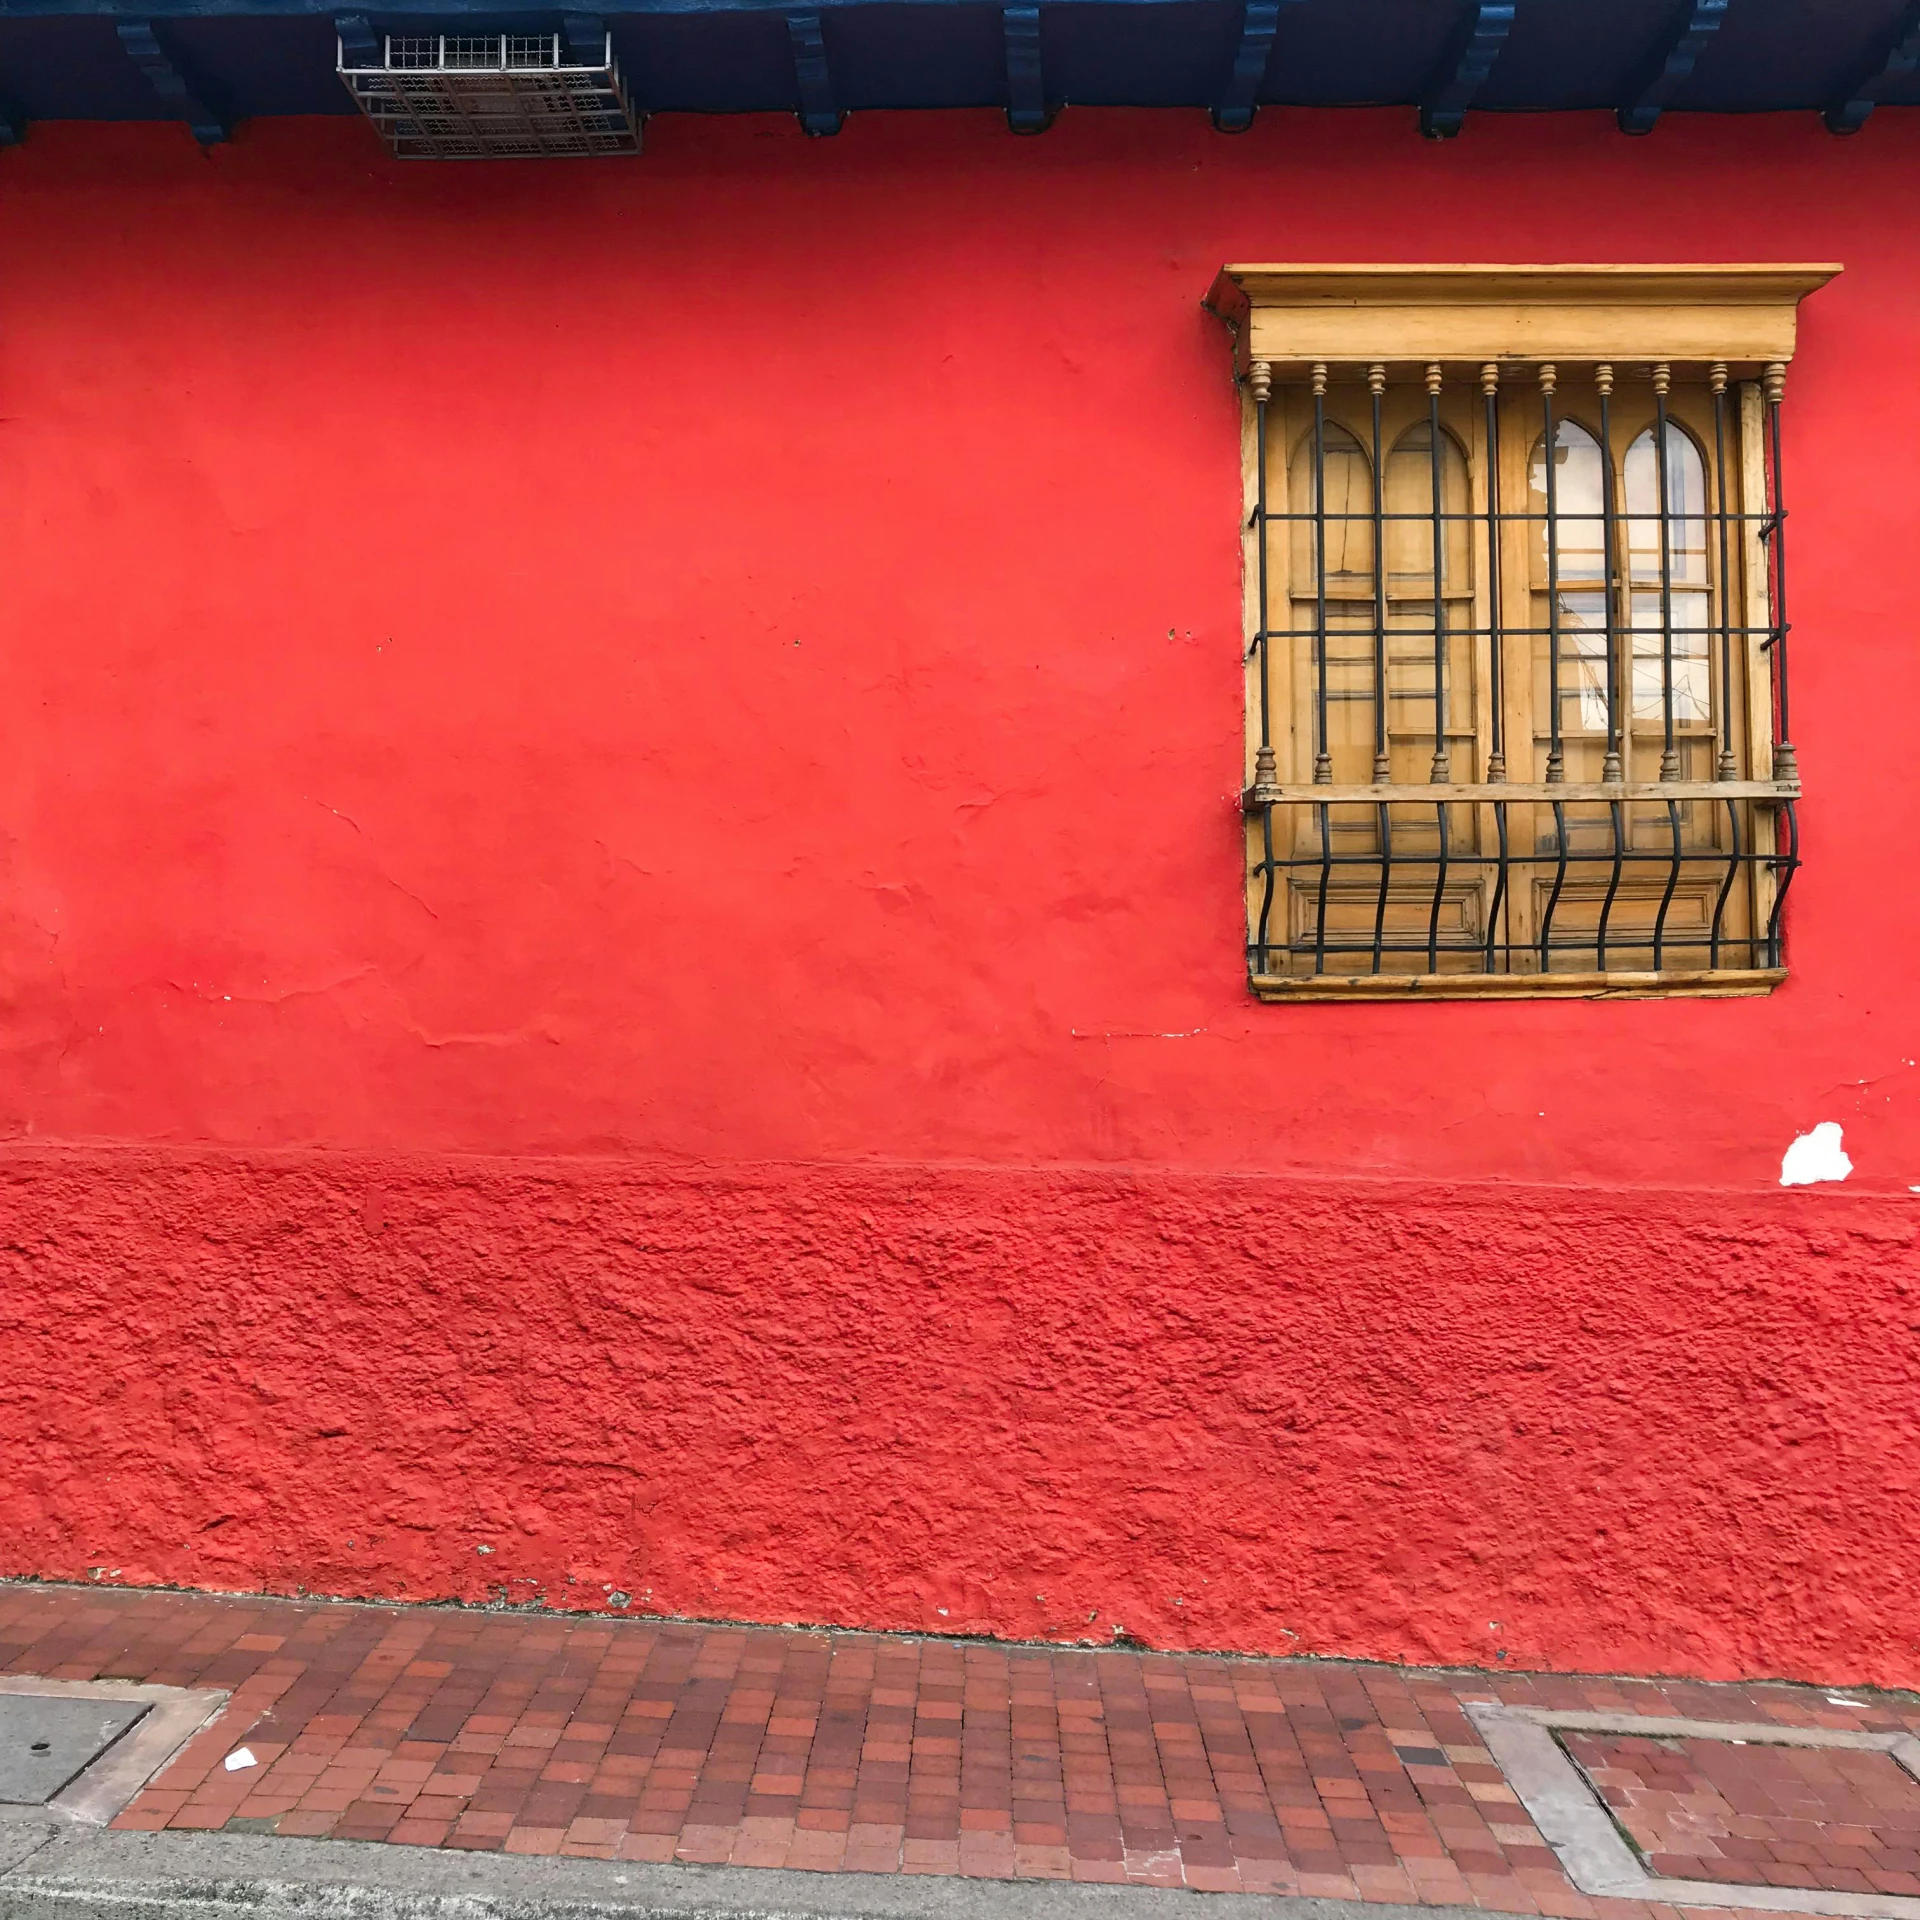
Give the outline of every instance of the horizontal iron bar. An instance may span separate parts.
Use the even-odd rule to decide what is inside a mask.
[[[1474,870],[1470,877],[1532,867],[1553,870],[1586,866],[1612,867],[1618,859],[1623,871],[1635,866],[1672,869],[1671,851],[1638,850],[1621,852],[1569,849],[1564,858],[1552,847],[1533,854],[1511,856],[1503,863],[1496,854],[1480,854],[1453,847],[1445,855],[1449,872],[1456,868]],[[1253,863],[1252,870],[1259,873],[1333,874],[1355,872],[1376,881],[1386,863],[1377,851],[1364,853],[1334,853]],[[1438,847],[1432,850],[1396,849],[1390,868],[1434,869],[1441,861]],[[1709,865],[1723,871],[1734,857],[1723,849],[1702,848],[1681,853],[1681,867]],[[1785,865],[1783,856],[1741,854],[1736,863],[1745,870],[1777,872]],[[1479,951],[1485,945],[1484,936],[1475,938],[1460,950]],[[1301,935],[1304,950],[1316,950],[1322,944],[1313,937]],[[1538,937],[1519,943],[1522,949],[1538,948]],[[1289,943],[1273,937],[1268,945],[1280,950]],[[1371,941],[1356,941],[1354,950],[1371,949]],[[1424,949],[1428,942],[1419,939],[1415,948]],[[1609,934],[1609,946],[1620,944]],[[1594,944],[1589,939],[1574,944]]]
[[[1510,958],[1515,955],[1537,956],[1542,949],[1539,939],[1489,944],[1483,937],[1443,935],[1433,947],[1425,937],[1383,938],[1378,949],[1382,955],[1427,953],[1432,950],[1452,956],[1471,956],[1482,961],[1489,951]],[[1303,935],[1284,941],[1269,941],[1267,951],[1302,956],[1309,954],[1372,954],[1376,949],[1371,937],[1320,940]],[[1547,944],[1553,954],[1595,951],[1598,932],[1582,937],[1556,937]],[[1681,949],[1711,946],[1710,931],[1689,931],[1684,939],[1664,932],[1657,943]],[[1657,944],[1650,930],[1642,937],[1616,939],[1610,930],[1607,941],[1608,949],[1652,949]],[[1764,944],[1764,936],[1737,937],[1722,935],[1720,945],[1748,949]]]
[[[1371,639],[1372,627],[1360,621],[1328,622],[1328,639]],[[1255,639],[1314,638],[1320,630],[1314,627],[1280,627],[1258,630]],[[1431,635],[1431,616],[1424,625],[1387,626],[1390,639],[1417,640]],[[1554,628],[1503,623],[1496,631],[1503,637],[1550,636]],[[1487,627],[1448,623],[1448,636],[1454,640],[1487,637],[1496,630]],[[1615,627],[1616,638],[1632,636],[1656,639],[1666,630],[1657,626]],[[1723,629],[1716,623],[1710,626],[1672,628],[1676,637],[1716,637]],[[1778,630],[1771,626],[1730,626],[1724,630],[1733,637],[1774,635]],[[1563,639],[1571,641],[1581,634],[1603,639],[1604,628],[1576,628],[1563,624],[1558,630]],[[1328,596],[1328,606],[1371,609],[1374,600]],[[1570,646],[1563,649],[1563,658],[1603,661],[1603,653],[1583,653]],[[1431,606],[1431,598],[1417,600],[1410,596],[1398,601],[1390,599],[1389,606]],[[1644,652],[1635,656],[1643,661],[1659,659],[1656,653]],[[1350,662],[1364,662],[1369,656],[1356,654],[1344,656]],[[1468,599],[1469,595],[1442,595],[1445,600]]]
[[[1546,525],[1550,518],[1556,526],[1602,526],[1608,518],[1604,513],[1509,511],[1489,515],[1484,509],[1442,509],[1437,516],[1443,523],[1484,524],[1489,521]],[[1369,510],[1352,512],[1268,509],[1263,518],[1271,524],[1280,522],[1372,525],[1375,519],[1429,524],[1436,516],[1432,511],[1383,511],[1377,516]],[[1729,525],[1749,520],[1769,523],[1778,516],[1770,510],[1720,512],[1704,510],[1697,512],[1676,511],[1664,517],[1669,525],[1701,527],[1723,521]],[[1620,510],[1612,517],[1617,525],[1644,524],[1658,528],[1663,518],[1658,512]]]
[[[1542,950],[1540,938],[1488,943],[1483,934],[1442,935],[1437,942],[1438,952],[1481,958],[1489,952],[1505,955],[1536,955]],[[1269,953],[1373,953],[1375,944],[1370,936],[1358,934],[1343,939],[1330,935],[1324,941],[1304,932],[1286,939],[1270,939],[1266,946]],[[1415,932],[1391,937],[1383,933],[1379,949],[1383,954],[1428,952],[1430,939]],[[1574,935],[1555,935],[1546,945],[1554,953],[1590,951],[1597,946],[1597,929]],[[1670,932],[1660,935],[1661,943],[1681,948],[1710,946],[1710,930],[1689,931],[1679,939]],[[1609,931],[1607,948],[1651,948],[1655,943],[1651,927],[1644,934],[1615,936]],[[1765,935],[1737,936],[1722,934],[1721,945],[1739,948],[1764,944]],[[1249,942],[1249,953],[1258,954],[1258,943]]]
[[[1285,783],[1258,794],[1247,788],[1247,805],[1461,804],[1566,802],[1570,803],[1651,802],[1706,800],[1755,800],[1779,802],[1800,797],[1798,784],[1763,781],[1672,781],[1619,783],[1530,783],[1327,785]]]
[[[1450,842],[1444,853],[1447,866],[1497,874],[1532,867],[1551,869],[1580,866],[1672,868],[1673,851],[1638,845],[1618,851],[1569,845],[1563,853],[1552,841],[1529,853],[1482,852]],[[1261,874],[1353,872],[1377,878],[1383,867],[1427,869],[1440,864],[1444,851],[1436,843],[1426,847],[1396,846],[1389,862],[1378,849],[1318,852],[1251,861],[1250,870]],[[1679,858],[1681,867],[1709,864],[1724,870],[1730,861],[1745,870],[1778,872],[1787,861],[1783,854],[1732,853],[1724,847],[1684,847]],[[1403,823],[1399,831],[1403,839],[1408,830]],[[1284,945],[1275,937],[1268,944]],[[1573,823],[1575,829],[1590,823]]]

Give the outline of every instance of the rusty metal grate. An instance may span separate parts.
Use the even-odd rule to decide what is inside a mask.
[[[435,159],[580,157],[636,154],[641,148],[639,127],[607,35],[598,62],[564,59],[561,35],[433,35],[383,35],[378,64],[350,64],[344,40],[339,45],[337,69],[344,84],[395,157]]]

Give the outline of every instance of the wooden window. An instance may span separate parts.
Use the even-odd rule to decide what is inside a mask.
[[[1798,773],[1790,738],[1779,412],[1799,301],[1836,268],[1225,268],[1209,303],[1236,328],[1246,410],[1248,669],[1248,952],[1253,989],[1264,998],[1765,992],[1783,975],[1782,909],[1797,857]]]

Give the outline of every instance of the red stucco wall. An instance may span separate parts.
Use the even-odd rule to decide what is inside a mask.
[[[612,1588],[655,1610],[1415,1657],[1920,1680],[1910,1284],[1920,1276],[1920,911],[1904,881],[1920,831],[1909,531],[1920,492],[1920,121],[1885,112],[1853,142],[1801,120],[1669,121],[1641,142],[1596,121],[1478,120],[1451,146],[1420,143],[1406,114],[1271,114],[1236,141],[1187,116],[1070,113],[1042,140],[1011,140],[994,116],[874,116],[816,143],[783,122],[660,120],[633,165],[393,167],[356,122],[261,123],[207,158],[176,128],[43,127],[0,163],[0,1049],[1,1569],[129,1580],[602,1604]],[[1224,338],[1196,303],[1222,259],[1714,258],[1844,261],[1807,310],[1791,390],[1796,734],[1809,789],[1786,989],[1736,1003],[1260,1008],[1243,995],[1239,893],[1238,428]],[[1780,1193],[1780,1152],[1816,1120],[1840,1120],[1857,1170],[1847,1188]]]

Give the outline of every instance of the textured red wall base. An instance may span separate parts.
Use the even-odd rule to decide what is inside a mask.
[[[292,1592],[516,1602],[972,1633],[1532,1666],[1920,1683],[1920,1532],[1915,1529],[1915,1208],[1902,1197],[1578,1191],[1172,1175],[857,1167],[668,1173],[597,1161],[430,1161],[16,1149],[0,1165],[0,1550],[7,1573]]]

